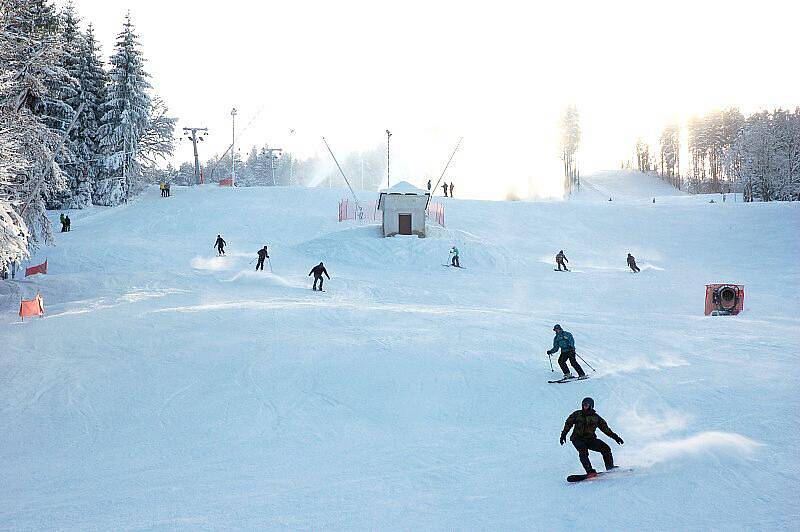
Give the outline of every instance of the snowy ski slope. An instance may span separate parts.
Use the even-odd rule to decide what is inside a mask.
[[[339,189],[205,188],[173,188],[172,198],[162,199],[155,188],[125,207],[71,212],[73,232],[57,235],[57,246],[40,250],[35,260],[49,258],[50,275],[14,281],[0,296],[0,464],[0,528],[11,530],[429,529],[540,530],[792,530],[800,517],[800,468],[793,421],[799,409],[800,253],[798,204],[753,204],[670,200],[649,186],[612,201],[588,193],[576,201],[521,203],[446,200],[448,229],[434,228],[429,238],[379,238],[378,227],[336,223]],[[569,486],[564,477],[582,471],[574,448],[557,444],[563,422],[587,394],[626,445],[612,445],[617,463],[635,468],[632,473]],[[574,334],[578,352],[597,370],[590,380],[554,386],[547,355],[555,322]],[[746,284],[745,312],[737,317],[703,317],[704,284],[719,281]],[[18,323],[16,294],[44,294],[47,316]],[[322,260],[332,276],[324,293],[311,292],[308,270]],[[275,274],[252,271],[256,250],[268,243]],[[553,273],[553,256],[564,248],[574,273]],[[460,247],[463,270],[442,267],[453,243]],[[227,257],[217,258],[212,245],[218,232],[229,242]],[[632,275],[624,263],[627,251],[636,255],[643,272]]]

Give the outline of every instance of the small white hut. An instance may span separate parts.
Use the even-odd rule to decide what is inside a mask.
[[[430,192],[417,188],[404,180],[391,187],[380,191],[378,210],[382,211],[382,228],[384,237],[394,236],[398,234],[405,235],[416,235],[423,238],[426,233],[426,209],[430,196]]]

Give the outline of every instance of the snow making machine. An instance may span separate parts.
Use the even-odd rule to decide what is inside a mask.
[[[736,284],[727,284],[718,283],[706,285],[705,315],[711,315],[715,316],[724,315],[736,315],[743,310],[744,296],[744,286]]]

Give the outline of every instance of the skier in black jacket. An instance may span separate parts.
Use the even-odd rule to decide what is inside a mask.
[[[321,261],[318,265],[312,268],[308,276],[314,275],[313,291],[317,291],[317,282],[319,282],[319,291],[323,291],[323,273],[330,281],[330,277],[327,271],[322,262]]]
[[[636,261],[634,257],[629,253],[628,252],[627,259],[627,263],[633,272],[640,272],[640,270],[636,263]]]
[[[224,239],[222,239],[221,235],[218,235],[214,245],[217,248],[218,252],[218,256],[221,255],[225,255],[224,248],[226,244],[226,243]]]
[[[588,456],[588,450],[600,452],[603,457],[605,467],[607,471],[615,468],[612,452],[609,446],[595,435],[595,430],[599,428],[602,432],[614,440],[617,444],[622,445],[624,442],[621,437],[612,431],[604,419],[594,411],[594,400],[590,397],[585,397],[582,402],[582,408],[569,416],[566,421],[560,437],[560,444],[563,445],[566,441],[566,437],[570,430],[573,429],[570,439],[579,454],[579,458],[587,474],[587,479],[598,475],[593,468]]]
[[[267,246],[265,245],[262,249],[258,250],[257,255],[258,253],[258,259],[256,267],[256,271],[260,269],[263,271],[264,267],[264,260],[269,258]]]
[[[562,265],[565,271],[569,271],[569,270],[566,266],[565,262],[569,262],[565,255],[563,250],[560,250],[558,254],[555,256],[558,269],[558,271],[562,271]]]

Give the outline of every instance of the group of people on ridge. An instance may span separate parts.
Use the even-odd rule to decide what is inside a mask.
[[[449,197],[453,197],[454,189],[454,184],[452,181],[449,185],[445,182],[441,185],[443,190],[445,198],[448,197],[448,189],[449,191]],[[427,190],[431,192],[432,184],[430,178],[427,183]]]
[[[560,250],[555,258],[557,267],[557,271],[570,271],[565,264],[569,262],[563,250]],[[631,253],[627,253],[627,264],[635,274],[641,271],[639,267],[637,266],[635,257]]]

